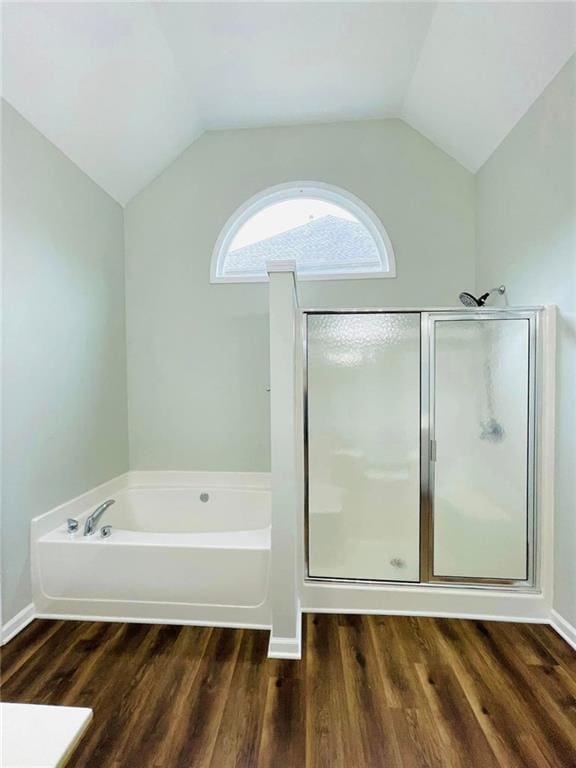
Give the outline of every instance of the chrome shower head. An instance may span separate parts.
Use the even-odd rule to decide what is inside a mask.
[[[462,304],[467,307],[476,307],[481,306],[480,301],[471,294],[467,292],[463,292],[459,294],[459,299]]]
[[[497,292],[501,295],[505,293],[506,289],[504,285],[500,285],[500,286],[489,291],[483,294],[478,298],[467,292],[463,292],[459,294],[459,299],[462,304],[467,307],[481,307],[485,305],[487,299],[492,293]]]

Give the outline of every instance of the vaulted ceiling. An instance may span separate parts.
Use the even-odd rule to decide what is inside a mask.
[[[477,171],[576,49],[576,4],[569,2],[426,2],[112,3],[6,3],[3,8],[3,97],[121,204],[129,200],[205,130],[216,129],[399,116],[468,168]]]

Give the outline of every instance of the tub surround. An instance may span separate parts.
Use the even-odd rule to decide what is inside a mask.
[[[34,599],[37,615],[46,618],[88,618],[102,620],[269,628],[268,573],[270,554],[269,502],[269,478],[259,473],[136,472],[127,474],[72,502],[33,521],[31,536]],[[83,536],[84,520],[97,505],[108,497],[117,500],[101,519],[100,525],[112,525],[112,535],[104,540],[98,531],[90,536]],[[72,534],[67,532],[66,521],[70,516],[78,520],[78,530]]]

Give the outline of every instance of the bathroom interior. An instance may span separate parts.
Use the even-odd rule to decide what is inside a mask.
[[[570,768],[576,765],[576,8],[575,2],[132,2],[15,2],[2,4],[2,406],[0,663],[2,767],[71,766],[97,768],[337,768]]]

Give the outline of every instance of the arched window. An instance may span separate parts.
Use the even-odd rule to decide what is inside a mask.
[[[396,277],[395,261],[391,242],[382,224],[368,206],[348,192],[333,186],[312,182],[296,182],[267,189],[249,200],[235,212],[226,224],[215,246],[211,269],[211,282],[257,282],[267,280],[266,263],[271,260],[296,260],[297,278],[306,280]]]

